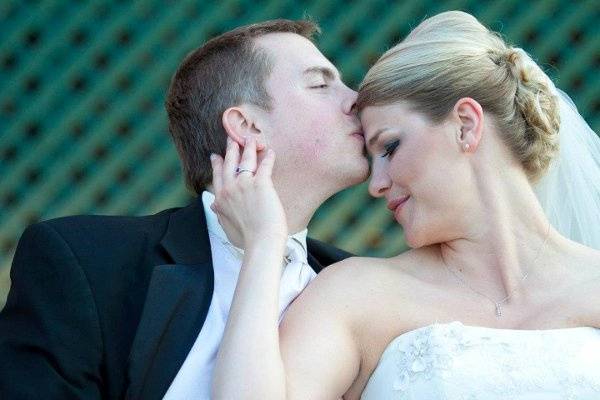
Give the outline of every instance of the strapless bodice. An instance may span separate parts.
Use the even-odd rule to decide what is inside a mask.
[[[426,326],[400,335],[387,346],[362,395],[361,400],[407,399],[490,400],[502,399],[521,400],[571,399],[600,400],[600,329],[586,327],[544,330],[519,330],[466,326],[459,322]]]

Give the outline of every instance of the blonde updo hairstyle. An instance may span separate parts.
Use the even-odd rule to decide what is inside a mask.
[[[502,139],[521,163],[530,181],[535,181],[545,172],[558,149],[559,112],[557,98],[553,91],[551,82],[537,64],[521,49],[508,46],[498,34],[490,31],[471,15],[463,12],[451,11],[439,14],[423,21],[401,42],[383,54],[367,74],[360,88],[357,103],[359,111],[369,106],[382,106],[406,100],[417,112],[425,114],[435,123],[440,123],[447,117],[458,100],[465,97],[473,98],[481,105],[484,112],[492,115]]]

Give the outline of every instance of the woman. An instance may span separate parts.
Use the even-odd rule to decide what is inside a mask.
[[[366,76],[360,90],[358,104],[368,150],[373,160],[369,191],[375,197],[385,197],[412,250],[390,259],[353,258],[326,269],[291,306],[277,332],[277,291],[286,234],[285,216],[268,177],[275,157],[269,151],[257,167],[256,145],[250,138],[238,163],[241,170],[257,171],[233,176],[233,168],[218,158],[213,162],[216,209],[225,225],[233,225],[244,234],[245,258],[216,368],[213,387],[215,398],[324,399],[336,398],[363,399],[563,398],[592,399],[600,395],[600,252],[565,238],[548,220],[531,186],[546,173],[558,148],[559,120],[563,113],[551,82],[522,50],[511,48],[468,14],[449,11],[424,21],[403,41],[383,55]],[[257,318],[270,320],[272,329],[265,332],[263,340],[245,342],[244,333]],[[592,187],[591,198],[598,200],[598,187]],[[240,150],[231,144],[229,154]]]

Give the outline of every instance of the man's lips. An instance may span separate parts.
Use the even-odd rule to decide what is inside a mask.
[[[410,195],[408,195],[403,197],[390,201],[387,206],[390,211],[395,212],[397,208],[406,202],[410,197]]]
[[[362,131],[359,131],[352,133],[351,136],[356,138],[362,142],[364,143],[365,139],[364,138],[364,133]]]

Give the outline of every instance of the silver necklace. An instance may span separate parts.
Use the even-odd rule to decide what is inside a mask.
[[[495,305],[495,313],[497,317],[502,317],[502,312],[501,305],[507,301],[508,301],[514,292],[509,293],[502,299],[498,301],[495,300],[478,290],[474,288],[452,269],[445,264],[447,263],[443,263],[447,270],[453,274],[457,280],[468,288],[475,293],[485,298]],[[548,227],[545,239],[543,243],[540,247],[531,265],[535,265],[544,248],[549,236],[550,228],[550,223],[548,223]],[[520,281],[521,285],[529,275],[529,271],[524,274]]]

